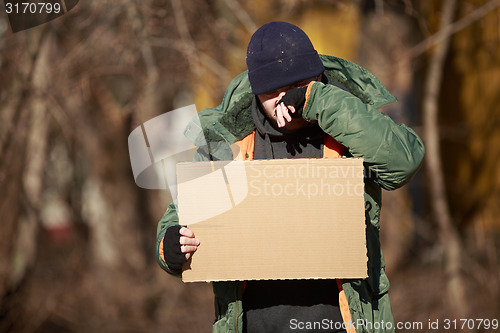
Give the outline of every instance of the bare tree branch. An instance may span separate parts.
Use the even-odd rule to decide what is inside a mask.
[[[201,76],[201,70],[195,44],[191,36],[185,16],[181,1],[179,0],[170,0],[173,8],[176,23],[183,45],[184,53],[188,60],[191,64],[193,68],[192,69],[196,74]]]
[[[146,69],[146,78],[145,83],[138,100],[138,105],[142,106],[143,114],[146,118],[150,118],[154,116],[158,109],[159,97],[157,88],[157,84],[160,77],[160,72],[157,61],[155,57],[150,39],[145,27],[145,21],[139,14],[139,9],[136,1],[127,8],[127,14],[130,20],[135,23],[133,25],[136,39],[141,53],[141,57]]]
[[[197,50],[198,55],[198,59],[195,60],[204,65],[204,67],[225,82],[229,82],[232,78],[230,71],[222,64],[204,52]],[[151,37],[151,45],[158,47],[168,47],[176,49],[180,49],[175,45],[175,41],[171,40],[167,38],[159,38]],[[178,50],[184,53],[185,50]]]
[[[231,79],[231,76],[228,70],[227,70],[213,58],[206,54],[201,52],[197,49],[189,31],[183,8],[180,0],[170,0],[174,9],[175,20],[183,43],[183,49],[182,51],[192,66],[192,69],[197,76],[202,76],[202,63],[204,68],[210,71],[221,78],[222,80],[227,81]]]
[[[478,8],[471,13],[454,23],[450,23],[442,28],[436,33],[430,36],[423,41],[414,46],[404,57],[400,62],[408,61],[422,54],[434,46],[449,38],[454,34],[465,28],[480,19],[493,10],[500,6],[500,0],[492,0]]]
[[[237,0],[224,0],[225,2],[231,9],[243,25],[248,32],[249,34],[253,34],[258,28],[257,24],[255,23],[248,13],[240,4]]]

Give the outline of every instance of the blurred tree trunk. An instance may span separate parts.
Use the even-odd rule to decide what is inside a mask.
[[[54,37],[42,29],[40,46],[34,69],[32,82],[33,96],[30,100],[28,105],[30,116],[29,122],[25,169],[22,175],[23,179],[24,197],[23,204],[25,213],[20,218],[18,224],[18,230],[13,259],[15,263],[15,268],[12,273],[14,286],[20,283],[27,271],[33,266],[36,254],[44,180],[45,166],[47,159],[47,149],[50,121],[50,117],[48,113],[46,97],[46,88],[49,84],[50,75],[48,71],[50,67],[50,61],[54,55],[53,51]]]
[[[46,147],[49,124],[46,109],[46,103],[42,100],[44,87],[47,83],[44,79],[44,71],[50,58],[52,42],[47,36],[45,28],[26,32],[23,42],[14,45],[2,55],[2,63],[16,62],[16,66],[12,68],[11,76],[0,85],[5,100],[0,101],[2,108],[0,115],[1,129],[0,138],[0,208],[2,219],[0,226],[0,234],[4,237],[0,243],[0,322],[0,332],[16,328],[22,320],[22,303],[16,296],[17,291],[23,289],[29,273],[33,268],[36,252],[38,233],[39,212],[43,185],[44,169],[46,158]]]
[[[381,111],[387,114],[398,123],[404,123],[413,128],[418,123],[417,114],[418,87],[416,85],[418,73],[414,68],[411,62],[398,63],[396,59],[400,58],[402,54],[406,54],[411,47],[418,42],[420,35],[420,30],[413,17],[402,7],[378,4],[382,7],[365,8],[362,24],[362,34],[359,50],[359,63],[375,74],[388,89],[398,98],[398,102],[385,106]],[[388,273],[397,271],[413,252],[415,228],[412,201],[422,199],[417,196],[421,189],[412,187],[413,183],[394,191],[384,191],[381,218],[380,236]],[[386,34],[387,30],[393,33]]]
[[[2,132],[0,136],[0,195],[0,210],[2,214],[2,222],[0,226],[0,235],[7,235],[0,244],[0,297],[15,288],[23,278],[30,261],[32,248],[20,248],[18,242],[27,237],[34,242],[36,235],[24,235],[25,232],[33,232],[36,221],[36,209],[33,205],[39,200],[41,192],[41,182],[40,178],[43,171],[44,153],[29,156],[38,148],[43,148],[43,138],[47,133],[42,121],[38,134],[43,137],[37,143],[38,138],[31,136],[31,130],[38,127],[37,121],[44,111],[33,102],[32,95],[32,80],[44,67],[49,47],[48,40],[43,38],[45,34],[43,29],[27,32],[22,44],[14,47],[4,54],[2,62],[7,63],[16,61],[15,71],[17,75],[11,76],[11,81],[4,81],[1,88],[8,100],[2,101]],[[31,178],[24,177],[26,169],[34,172]],[[28,219],[22,219],[24,210],[28,212]],[[19,52],[24,55],[19,58]]]
[[[443,140],[447,148],[444,154],[444,165],[447,170],[445,177],[452,216],[458,224],[470,251],[473,251],[479,255],[469,258],[466,264],[471,268],[469,272],[482,284],[488,285],[491,296],[498,300],[500,291],[500,274],[497,236],[500,225],[499,213],[500,191],[500,132],[499,112],[500,98],[498,91],[500,84],[500,31],[498,24],[500,17],[500,0],[474,0],[466,4],[461,3],[459,9],[460,22],[468,23],[464,29],[455,34],[452,45],[454,57],[449,63],[449,74],[443,85],[443,97],[441,103],[449,106],[443,117],[449,128]],[[451,82],[458,83],[461,88],[459,98],[451,86]]]
[[[450,302],[458,318],[465,318],[468,312],[466,298],[466,285],[464,280],[462,263],[464,258],[463,246],[456,228],[452,220],[449,210],[441,159],[438,120],[438,107],[444,64],[451,39],[448,37],[436,46],[430,57],[425,86],[423,106],[424,133],[427,155],[425,160],[429,179],[431,202],[434,217],[438,225],[439,238],[445,252],[445,266],[447,277],[447,290]],[[452,24],[456,7],[456,0],[447,0],[443,3],[440,21],[440,30]]]

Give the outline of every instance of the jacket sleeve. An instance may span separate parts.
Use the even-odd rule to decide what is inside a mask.
[[[425,151],[424,145],[418,135],[411,129],[403,124],[397,124],[388,116],[380,112],[370,104],[364,104],[361,100],[350,93],[332,85],[324,84],[320,82],[314,82],[309,85],[306,95],[306,103],[304,108],[303,117],[309,121],[317,121],[319,125],[324,131],[346,147],[354,157],[362,157],[369,173],[368,177],[373,179],[378,185],[387,190],[392,190],[400,187],[407,183],[418,169],[422,161]]]

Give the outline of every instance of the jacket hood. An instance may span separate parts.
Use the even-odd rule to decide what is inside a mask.
[[[252,132],[255,128],[252,118],[252,104],[253,96],[248,77],[248,72],[246,71],[237,76],[230,82],[220,105],[214,108],[204,109],[189,123],[184,132],[187,138],[200,148],[206,147],[209,153],[222,160],[226,156],[217,156],[217,150],[222,145],[228,147],[223,154],[227,153],[229,146]],[[364,103],[379,108],[397,100],[380,81],[370,72],[364,68],[350,61],[332,56],[319,55],[325,68],[324,73],[331,82],[344,88],[358,98]]]

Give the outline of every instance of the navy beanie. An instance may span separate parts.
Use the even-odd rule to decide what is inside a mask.
[[[271,22],[259,28],[252,36],[247,49],[247,55],[246,59],[248,70],[248,75],[252,90],[255,95],[271,92],[275,90],[320,74],[324,71],[324,67],[320,58],[307,35],[298,27],[292,24],[284,22]]]

